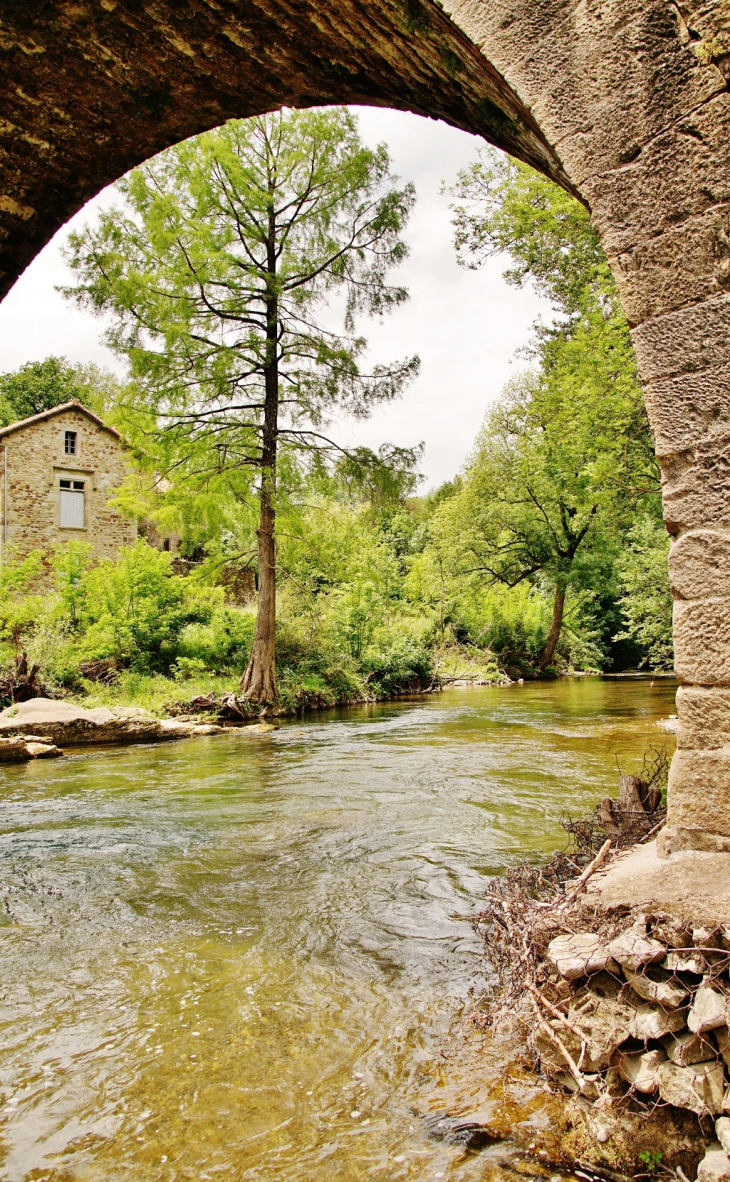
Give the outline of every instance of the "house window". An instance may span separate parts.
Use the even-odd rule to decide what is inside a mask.
[[[66,479],[60,479],[60,528],[83,529],[85,524],[84,518],[85,514],[85,482]]]
[[[70,455],[77,455],[77,432],[73,431],[65,431],[64,448],[65,454]]]

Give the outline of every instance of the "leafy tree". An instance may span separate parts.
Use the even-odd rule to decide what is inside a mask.
[[[357,313],[384,314],[407,298],[405,289],[386,284],[387,271],[406,256],[400,234],[415,201],[413,187],[396,185],[384,144],[371,151],[360,141],[355,118],[344,109],[280,113],[232,123],[164,152],[120,183],[127,207],[102,214],[97,228],[70,237],[70,260],[81,281],[68,294],[113,319],[108,342],[131,363],[140,433],[158,438],[159,471],[176,473],[201,485],[232,469],[256,477],[259,602],[255,643],[241,688],[253,701],[276,699],[275,644],[277,479],[288,452],[334,447],[322,432],[334,408],[364,417],[378,401],[393,399],[417,370],[417,358],[363,372],[361,361],[366,342],[354,332]],[[333,331],[325,314],[336,291],[344,296],[344,330]]]
[[[104,414],[105,405],[116,390],[118,384],[112,375],[93,365],[71,365],[63,358],[51,356],[42,361],[27,362],[16,371],[0,374],[0,426],[5,426],[75,399],[99,414]]]
[[[538,664],[542,670],[551,664],[560,637],[568,588],[595,588],[605,581],[616,553],[620,533],[631,526],[641,499],[658,499],[658,472],[628,329],[607,264],[586,210],[575,200],[525,166],[485,148],[478,161],[461,173],[453,192],[459,203],[453,206],[457,249],[464,265],[479,266],[488,256],[506,251],[515,262],[506,279],[520,285],[529,279],[553,301],[557,316],[550,327],[539,326],[531,352],[537,368],[510,384],[487,420],[470,463],[462,492],[444,507],[455,537],[460,536],[470,570],[480,572],[487,581],[513,587],[524,581],[547,580],[554,590],[552,619]]]
[[[629,639],[638,642],[644,652],[644,663],[655,669],[672,669],[674,659],[672,629],[673,598],[667,581],[667,566],[669,539],[662,521],[646,514],[637,521],[628,535],[629,545],[622,553],[617,563],[622,592],[620,602],[625,621],[625,629],[616,636],[616,640]]]

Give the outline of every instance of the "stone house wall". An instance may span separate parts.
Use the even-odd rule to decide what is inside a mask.
[[[6,456],[7,468],[2,477],[2,495],[7,485],[7,505],[3,505],[3,522],[6,526],[5,551],[24,556],[35,549],[48,551],[72,540],[91,544],[93,560],[117,557],[120,547],[132,543],[136,535],[136,523],[126,518],[108,502],[128,472],[128,464],[123,446],[118,435],[77,404],[61,411],[23,421],[24,425],[13,425],[0,432],[1,465]],[[84,522],[81,528],[62,527],[60,523],[61,479],[84,484]],[[76,455],[64,454],[66,431],[76,432]]]

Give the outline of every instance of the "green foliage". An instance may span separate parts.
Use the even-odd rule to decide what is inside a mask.
[[[0,374],[0,426],[4,426],[75,399],[102,416],[120,387],[114,376],[94,365],[71,365],[63,358],[51,356],[42,361],[26,363],[16,371]]]
[[[216,596],[210,589],[197,586],[194,581],[171,573],[171,556],[150,547],[139,538],[135,544],[122,549],[119,561],[105,560],[87,573],[84,579],[85,606],[84,611],[86,629],[82,648],[87,657],[103,658],[110,657],[138,669],[167,670],[177,654],[177,645],[185,626],[193,622],[205,622],[210,619]]]
[[[661,520],[648,516],[639,519],[628,533],[628,544],[617,561],[617,566],[621,589],[620,603],[625,621],[625,627],[615,639],[631,639],[637,642],[643,652],[642,663],[656,670],[672,669],[674,657],[672,635],[672,597],[667,580],[667,566],[669,539]]]

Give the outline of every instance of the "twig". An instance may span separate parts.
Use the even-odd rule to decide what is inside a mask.
[[[569,1068],[574,1077],[579,1088],[582,1091],[585,1085],[585,1080],[573,1058],[558,1035],[549,1027],[542,1017],[537,1001],[531,996],[531,1002],[536,1014],[537,1020],[540,1026],[564,1057]]]
[[[662,818],[659,822],[646,833],[640,840],[638,844],[642,844],[646,842],[666,824],[666,818]]]
[[[552,1005],[536,987],[529,982],[525,982],[525,988],[558,1020],[569,1030],[585,1043],[585,1036],[577,1027],[570,1022],[562,1012]]]
[[[596,856],[583,872],[577,881],[574,888],[568,896],[562,902],[557,909],[559,911],[566,909],[577,897],[583,888],[587,880],[598,868],[602,863],[607,855],[611,847],[611,839],[608,839],[601,848]]]

